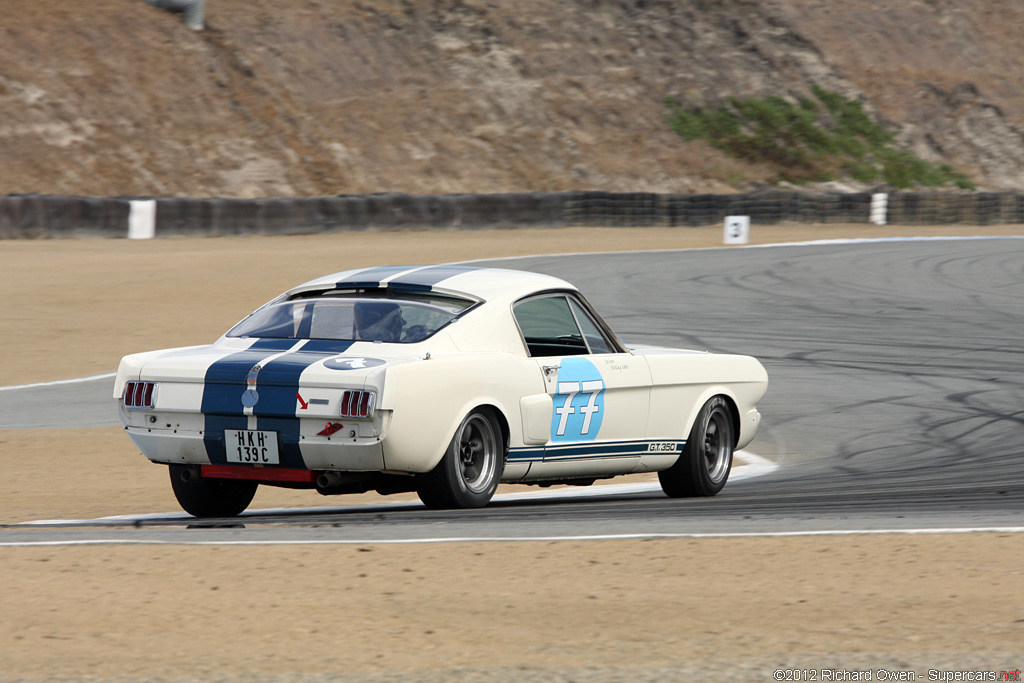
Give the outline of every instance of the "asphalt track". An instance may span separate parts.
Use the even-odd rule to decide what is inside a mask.
[[[576,283],[624,341],[749,354],[761,359],[771,378],[761,428],[751,449],[779,464],[772,474],[732,482],[714,499],[670,500],[654,488],[582,489],[575,496],[551,495],[499,499],[483,510],[436,512],[411,504],[345,506],[344,499],[323,499],[340,507],[301,511],[254,512],[236,520],[200,521],[177,514],[95,521],[90,528],[65,524],[1,530],[0,542],[335,542],[680,535],[1001,528],[1024,527],[1024,238],[971,238],[858,241],[722,249],[533,257],[494,261],[498,265],[554,274]],[[113,415],[97,397],[109,395],[110,378],[60,385],[59,390],[84,406],[73,426],[112,424]],[[27,427],[48,425],[46,414],[31,409],[31,418],[13,413],[14,404],[43,405],[48,386],[0,391],[0,414]]]

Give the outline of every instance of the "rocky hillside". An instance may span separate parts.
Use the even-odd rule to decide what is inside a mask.
[[[1024,68],[1024,2],[1003,0],[554,0],[207,0],[206,31],[192,32],[179,18],[137,0],[4,0],[0,31],[0,192],[108,195],[280,196],[406,191],[416,193],[599,190],[726,193],[772,179],[770,169],[738,162],[702,141],[685,142],[666,126],[664,96],[711,106],[731,96],[806,96],[813,85],[863,100],[866,109],[896,135],[897,143],[930,161],[951,163],[983,189],[1019,189],[1024,183],[1024,93],[1018,83]]]

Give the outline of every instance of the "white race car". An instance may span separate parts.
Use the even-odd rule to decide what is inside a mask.
[[[656,470],[668,496],[711,496],[721,491],[729,475],[734,450],[751,442],[761,418],[756,406],[768,388],[766,371],[753,357],[623,345],[572,284],[553,277],[528,272],[457,265],[377,267],[341,272],[293,288],[252,313],[213,344],[130,355],[121,360],[113,389],[125,433],[149,460],[168,465],[174,494],[185,511],[200,517],[236,516],[249,505],[259,484],[314,489],[323,494],[415,491],[430,508],[467,508],[487,505],[500,482],[534,484],[584,484],[618,475]]]

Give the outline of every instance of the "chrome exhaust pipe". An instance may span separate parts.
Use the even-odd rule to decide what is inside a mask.
[[[342,475],[338,472],[328,471],[322,473],[317,477],[316,482],[317,487],[325,489],[334,487],[342,483]]]

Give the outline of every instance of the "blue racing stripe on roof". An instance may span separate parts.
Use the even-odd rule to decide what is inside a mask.
[[[391,266],[375,267],[353,273],[335,284],[338,289],[348,288],[376,288],[381,286],[381,282],[404,272],[417,268],[416,266]]]
[[[463,273],[480,270],[480,267],[459,265],[441,265],[424,267],[394,278],[388,282],[388,286],[400,288],[429,290],[434,286],[447,279]]]

